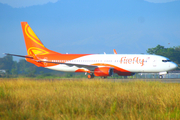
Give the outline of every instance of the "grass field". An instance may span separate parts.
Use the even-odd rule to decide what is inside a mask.
[[[180,84],[176,83],[147,82],[141,81],[120,82],[116,82],[101,80],[86,80],[88,79],[80,80],[38,80],[24,79],[0,79],[0,119],[42,119],[48,119],[52,120],[57,119],[92,119],[90,120],[106,119],[110,120],[111,119],[129,119],[133,120],[142,119],[151,120],[158,119],[172,119],[176,120],[180,119]]]

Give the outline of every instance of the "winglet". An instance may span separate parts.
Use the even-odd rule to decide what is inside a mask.
[[[116,50],[114,49],[113,48],[114,54],[117,54]]]

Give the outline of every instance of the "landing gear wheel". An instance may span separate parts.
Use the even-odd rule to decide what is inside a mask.
[[[94,78],[94,74],[90,74],[86,76],[89,78],[90,79]]]
[[[164,77],[161,75],[158,77],[161,79]]]

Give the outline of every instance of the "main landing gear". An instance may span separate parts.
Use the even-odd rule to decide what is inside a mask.
[[[105,79],[108,78],[106,77],[108,76],[104,76],[100,78]]]
[[[94,74],[92,73],[88,74],[87,76],[89,79],[94,78]]]
[[[95,77],[96,76],[92,73],[89,73],[88,76],[86,72],[85,75],[87,75],[88,79],[91,79]],[[107,78],[107,76],[103,76],[100,78],[105,79]]]

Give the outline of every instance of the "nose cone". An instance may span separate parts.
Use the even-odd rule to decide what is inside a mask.
[[[179,66],[177,64],[172,62],[170,66],[171,70],[173,70],[177,68]]]

